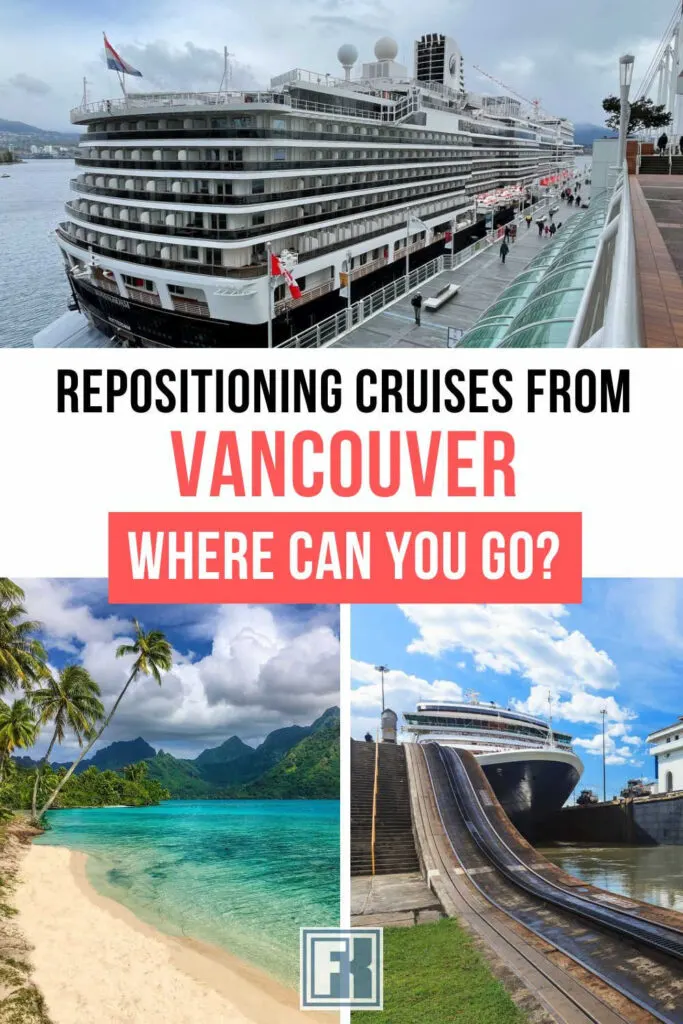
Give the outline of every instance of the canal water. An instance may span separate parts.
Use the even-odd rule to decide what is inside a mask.
[[[683,846],[626,847],[622,846],[592,848],[563,845],[556,846],[538,848],[540,853],[567,872],[595,886],[617,894],[651,903],[665,908],[683,912]]]

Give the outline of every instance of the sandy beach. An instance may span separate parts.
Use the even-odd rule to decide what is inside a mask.
[[[224,1024],[337,1024],[338,1014],[299,1011],[298,994],[278,983],[263,972],[221,950],[196,941],[166,936],[135,917],[127,908],[95,892],[85,875],[86,856],[64,847],[30,846],[18,874],[19,885],[13,901],[18,911],[17,924],[33,949],[30,958],[34,967],[33,980],[44,995],[52,1024],[80,1024],[90,1020],[108,1024],[192,1024],[212,1020]]]

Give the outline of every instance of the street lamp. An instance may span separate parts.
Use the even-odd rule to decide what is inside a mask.
[[[383,714],[385,708],[384,685],[384,679],[385,673],[389,672],[389,667],[381,664],[374,667],[380,673],[381,677],[381,709]]]
[[[627,54],[619,57],[620,89],[620,117],[618,150],[619,154],[618,165],[621,171],[626,157],[626,145],[630,115],[629,92],[631,86],[635,59],[633,55]]]
[[[606,709],[602,708],[600,712],[602,719],[602,749],[603,771],[603,802],[606,802],[606,761],[605,738],[605,729]]]

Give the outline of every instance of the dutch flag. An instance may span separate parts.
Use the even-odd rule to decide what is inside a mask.
[[[123,60],[109,42],[105,34],[103,32],[106,59],[108,69],[116,71],[121,74],[126,74],[132,76],[143,77],[141,72]]]

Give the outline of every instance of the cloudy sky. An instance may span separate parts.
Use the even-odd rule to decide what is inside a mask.
[[[146,629],[163,629],[174,648],[174,666],[161,687],[145,676],[133,683],[99,745],[143,736],[152,746],[189,758],[235,734],[252,745],[261,741],[270,730],[292,724],[308,724],[328,707],[339,704],[338,608],[325,606],[127,606],[107,604],[105,580],[28,580],[19,581],[26,594],[26,608],[31,618],[40,620],[51,666],[58,669],[69,663],[82,663],[102,688],[104,707],[109,707],[127,679],[132,659],[115,659],[115,649],[131,635],[131,619],[136,616]],[[67,745],[54,753],[55,760],[67,759],[75,750]],[[34,750],[42,755],[49,739],[47,728]]]
[[[547,718],[549,692],[553,697],[553,724],[574,736],[574,744],[585,765],[583,784],[602,792],[601,708],[607,708],[607,794],[618,792],[628,777],[653,777],[654,764],[644,739],[654,729],[673,723],[683,712],[683,580],[588,580],[584,582],[584,603],[579,606],[504,606],[450,605],[359,606],[352,610],[352,678],[353,736],[361,739],[368,729],[375,734],[380,710],[380,684],[374,666],[381,662],[392,668],[385,682],[385,703],[399,713],[413,709],[418,700],[459,699],[468,688],[479,692],[481,700],[495,700]]]
[[[54,130],[69,129],[68,110],[80,102],[83,75],[89,79],[92,99],[117,94],[116,76],[103,65],[102,30],[122,56],[144,73],[144,81],[133,79],[131,88],[213,90],[221,79],[223,45],[235,54],[234,86],[266,85],[270,77],[296,66],[335,73],[337,47],[344,42],[356,43],[362,59],[369,59],[376,38],[391,33],[399,43],[399,60],[412,65],[412,41],[425,32],[443,32],[457,39],[465,58],[467,88],[485,92],[486,83],[472,67],[476,64],[529,99],[540,98],[545,108],[581,122],[603,123],[601,99],[617,89],[617,57],[628,50],[636,56],[635,86],[645,72],[674,7],[673,0],[575,0],[567,5],[550,5],[544,0],[488,0],[424,0],[419,4],[404,0],[303,0],[287,5],[271,0],[250,5],[237,0],[102,0],[97,4],[76,0],[0,0],[0,117],[25,121]]]

